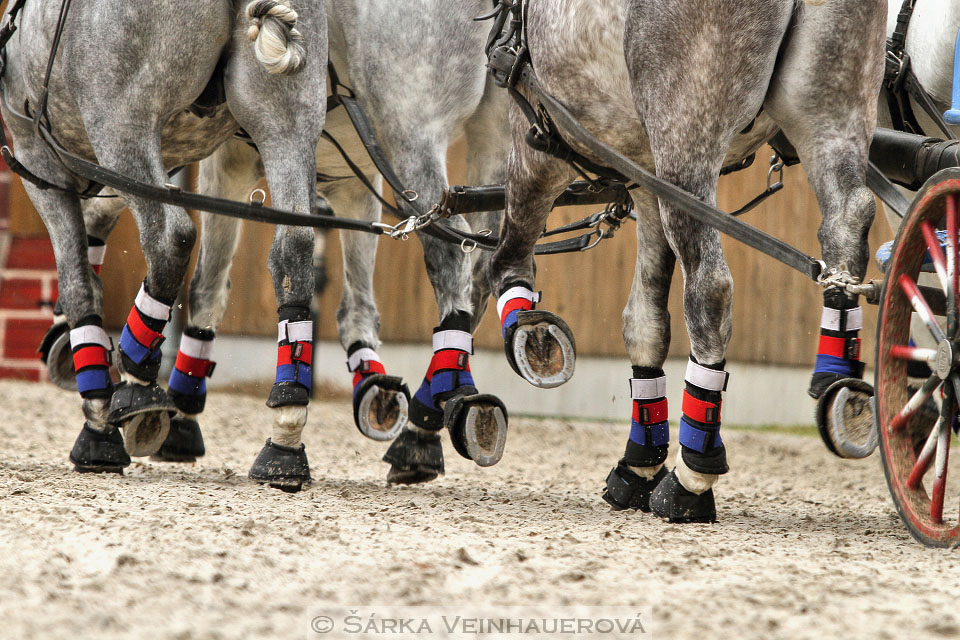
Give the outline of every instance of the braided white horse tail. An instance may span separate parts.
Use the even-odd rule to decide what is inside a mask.
[[[297,12],[286,4],[287,0],[254,0],[246,6],[246,16],[251,24],[248,30],[248,36],[253,43],[255,56],[269,73],[281,75],[293,75],[300,71],[306,63],[306,51],[301,33],[295,28],[298,17]]]

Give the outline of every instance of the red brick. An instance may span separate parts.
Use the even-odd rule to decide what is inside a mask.
[[[6,331],[3,337],[3,358],[8,359],[20,359],[34,361],[40,359],[37,350],[44,335],[52,321],[48,319],[27,320],[17,319],[7,319],[6,324]]]
[[[5,379],[9,379],[24,380],[38,382],[41,380],[40,370],[36,368],[26,368],[8,367],[0,366],[0,378]]]
[[[36,278],[6,278],[0,284],[0,309],[40,309],[42,300],[42,282]]]
[[[47,237],[14,237],[12,239],[6,267],[10,269],[57,270],[52,245]]]

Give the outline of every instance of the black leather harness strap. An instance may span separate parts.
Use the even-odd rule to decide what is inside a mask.
[[[919,135],[925,134],[913,110],[910,99],[915,100],[933,121],[948,140],[955,136],[930,96],[921,85],[913,72],[910,58],[905,52],[907,34],[916,0],[904,0],[897,18],[897,22],[891,37],[887,39],[883,88],[894,129]]]
[[[697,198],[679,187],[654,175],[596,138],[579,123],[565,107],[541,86],[529,63],[525,63],[520,75],[519,84],[530,92],[546,109],[552,119],[571,135],[595,157],[605,165],[627,177],[632,182],[660,198],[670,202],[695,219],[767,255],[815,280],[820,276],[823,267],[821,262],[778,239]]]

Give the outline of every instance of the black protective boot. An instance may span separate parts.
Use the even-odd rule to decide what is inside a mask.
[[[649,499],[649,505],[652,512],[659,517],[668,519],[672,523],[711,523],[717,520],[713,490],[710,489],[699,495],[693,493],[684,488],[677,477],[674,470],[667,474],[654,490]]]
[[[606,479],[606,487],[602,497],[614,510],[637,509],[643,512],[650,512],[650,497],[653,491],[668,473],[663,466],[652,479],[643,478],[630,469],[625,460],[621,459],[617,466],[611,470]]]
[[[111,427],[106,431],[95,430],[85,423],[75,442],[69,457],[70,461],[74,464],[75,470],[82,473],[115,473],[122,474],[124,468],[130,465],[131,459],[124,447],[124,440],[118,428]]]

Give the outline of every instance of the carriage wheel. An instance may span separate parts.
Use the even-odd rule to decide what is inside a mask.
[[[896,236],[887,269],[878,322],[876,365],[876,417],[882,461],[888,486],[901,518],[913,536],[927,546],[948,547],[960,544],[960,484],[960,468],[954,469],[948,486],[949,454],[960,395],[960,335],[958,301],[958,207],[960,203],[960,169],[947,169],[933,176],[918,193]],[[910,345],[912,313],[917,313],[937,348],[921,348]],[[918,277],[925,258],[934,265],[938,287],[918,287]],[[907,378],[909,361],[925,362],[933,373],[927,378]]]

